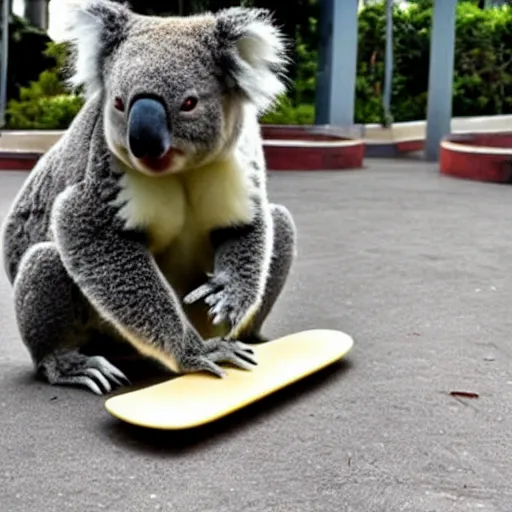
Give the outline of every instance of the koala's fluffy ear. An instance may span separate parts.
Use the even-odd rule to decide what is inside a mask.
[[[219,46],[219,55],[223,72],[227,73],[230,84],[243,93],[257,108],[259,112],[263,112],[269,108],[280,94],[286,91],[283,74],[288,60],[286,54],[287,47],[282,33],[274,23],[267,9],[233,7],[216,12],[216,35]]]
[[[122,41],[125,36],[130,19],[133,14],[125,5],[108,0],[68,0],[66,7],[66,39],[74,44],[74,73],[70,80],[72,86],[84,86],[85,92],[88,97],[103,86],[103,68],[105,61]]]

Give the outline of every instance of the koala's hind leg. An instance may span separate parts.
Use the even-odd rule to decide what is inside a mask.
[[[88,356],[79,352],[80,345],[87,340],[85,325],[88,304],[66,272],[54,243],[46,242],[33,246],[23,258],[14,284],[15,308],[16,317],[21,336],[30,353],[39,376],[54,385],[68,385],[85,386],[98,395],[111,391],[114,385],[128,380],[123,373],[102,356]]]
[[[270,204],[273,221],[273,247],[271,264],[269,274],[266,283],[263,302],[260,308],[251,322],[249,332],[243,333],[240,341],[253,342],[268,341],[261,334],[261,329],[281,293],[288,278],[295,254],[296,238],[296,228],[291,214],[286,207],[276,204]]]

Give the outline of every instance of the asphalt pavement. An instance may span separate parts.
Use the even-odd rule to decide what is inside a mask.
[[[354,336],[355,344],[345,362],[208,427],[183,434],[136,429],[114,419],[104,410],[104,399],[81,389],[50,386],[34,380],[30,358],[19,337],[13,314],[12,292],[2,272],[0,283],[0,512],[80,512],[105,510],[115,512],[179,511],[184,512],[492,512],[512,511],[512,238],[512,191],[509,186],[463,181],[440,176],[436,166],[405,158],[401,160],[366,160],[366,169],[340,172],[272,172],[269,180],[270,200],[286,204],[295,215],[299,234],[299,256],[283,296],[268,321],[266,335],[275,337],[306,329],[337,328]],[[27,174],[3,171],[0,175],[0,219],[4,214]]]

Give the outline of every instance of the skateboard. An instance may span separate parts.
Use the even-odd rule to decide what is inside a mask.
[[[237,368],[224,367],[228,376],[222,378],[206,373],[188,373],[158,384],[120,394],[107,399],[105,403],[106,410],[113,416],[125,422],[148,428],[164,430],[182,430],[201,426],[226,416],[326,367],[341,359],[354,346],[352,337],[340,331],[320,329],[299,332],[266,342],[252,346],[258,365],[250,371]]]

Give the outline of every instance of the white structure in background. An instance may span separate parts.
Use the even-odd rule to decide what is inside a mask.
[[[363,7],[382,2],[382,0],[358,0],[359,9],[362,9]],[[399,7],[407,7],[409,4],[409,2],[405,0],[394,0],[394,5],[398,6]]]
[[[63,19],[62,15],[63,11],[63,6],[66,2],[66,0],[50,0],[48,6],[48,35],[56,42],[62,41],[63,37]],[[25,0],[13,0],[13,11],[16,15],[24,17],[25,13]]]

